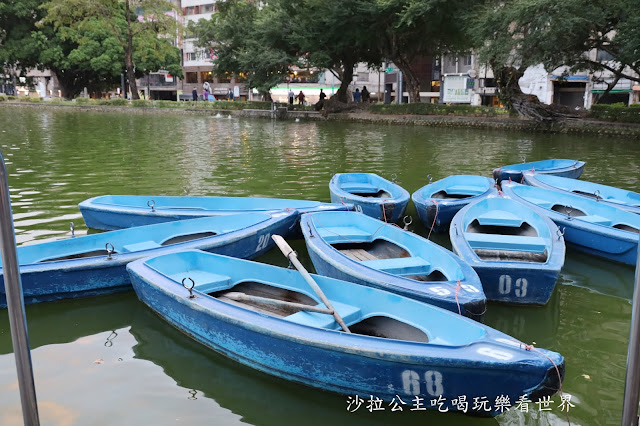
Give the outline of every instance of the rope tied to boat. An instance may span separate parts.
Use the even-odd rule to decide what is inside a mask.
[[[455,298],[458,309],[458,310],[459,315],[463,315],[461,313],[461,309],[458,296],[459,293],[461,288],[461,280],[457,280],[456,288],[455,293]]]
[[[431,239],[430,238],[430,236],[436,223],[437,218],[439,211],[439,205],[437,201],[438,200],[432,199],[429,200],[434,203],[436,208],[436,210],[433,221],[428,234],[427,240]]]
[[[566,227],[564,227],[563,226],[562,231],[558,225],[557,230],[558,240],[559,240],[564,236],[566,229]]]
[[[562,397],[562,378],[558,366],[548,355],[541,351],[532,344],[528,345],[520,341],[516,340],[525,350],[530,351],[534,351],[540,354],[548,359],[553,365],[555,369],[556,373],[558,377],[559,388],[557,390]],[[565,412],[567,420],[568,425],[571,426],[568,410],[568,405]]]
[[[388,223],[386,215],[385,202],[385,201],[389,201],[386,199],[382,199],[381,202],[382,203],[381,205],[383,214],[384,222],[387,223]]]

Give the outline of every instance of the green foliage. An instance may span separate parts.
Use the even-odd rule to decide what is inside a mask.
[[[8,97],[4,95],[0,95],[0,102],[4,102],[8,100]]]
[[[640,123],[640,104],[635,104],[627,107],[626,104],[620,103],[616,104],[604,105],[593,105],[590,110],[589,116],[593,118],[608,121],[630,123]]]
[[[497,108],[481,106],[433,104],[427,103],[393,104],[387,104],[377,103],[369,105],[369,111],[376,114],[409,115],[452,115],[482,117],[493,117],[507,113],[506,111]]]
[[[135,107],[139,107],[146,108],[153,107],[152,103],[149,101],[143,99],[139,99],[137,100],[133,100],[132,102],[132,106]]]

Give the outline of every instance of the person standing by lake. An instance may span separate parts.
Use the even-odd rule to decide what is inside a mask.
[[[361,98],[363,103],[368,103],[370,99],[370,94],[366,87],[367,86],[363,86],[363,89],[361,93]]]
[[[304,105],[305,97],[304,92],[303,94],[302,89],[298,95],[297,94],[298,104],[300,105]]]
[[[360,103],[361,99],[361,93],[359,89],[360,88],[356,88],[355,93],[354,91],[353,96],[354,102]]]
[[[289,104],[292,105],[294,104],[294,93],[292,89],[290,89],[288,95]]]

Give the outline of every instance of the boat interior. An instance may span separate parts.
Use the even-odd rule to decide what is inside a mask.
[[[385,272],[418,281],[430,282],[437,281],[448,281],[447,277],[438,269],[422,258],[411,256],[411,253],[399,246],[389,241],[381,239],[376,239],[370,242],[357,242],[337,243],[331,244],[334,248],[346,256],[369,267]]]
[[[640,234],[640,229],[624,223],[615,223],[610,219],[597,215],[588,215],[581,210],[568,206],[556,204],[551,209],[562,214],[572,217],[579,217],[583,221],[588,221],[586,222],[607,226],[626,231]]]
[[[339,326],[332,315],[327,313],[313,312],[305,310],[311,308],[324,308],[323,304],[302,293],[263,283],[252,281],[239,283],[228,289],[207,293],[211,296],[225,302],[260,313],[285,319],[295,323],[327,329],[340,330]],[[389,339],[420,342],[429,342],[429,338],[425,332],[409,324],[386,316],[376,315],[364,318],[360,308],[335,301],[330,301],[352,333]],[[244,295],[239,298],[238,293]]]
[[[151,249],[206,238],[217,235],[215,232],[208,231],[174,236],[167,239],[160,244],[151,240],[134,243],[119,247],[115,247],[111,254],[114,255],[119,253],[139,251]],[[42,263],[67,260],[106,256],[110,253],[105,249],[95,250],[83,251],[40,260],[36,263]]]
[[[524,262],[545,263],[548,258],[547,245],[544,239],[539,236],[535,228],[528,223],[512,213],[498,210],[486,213],[473,220],[467,227],[465,231],[465,237],[470,246],[479,258],[486,261],[501,261]]]

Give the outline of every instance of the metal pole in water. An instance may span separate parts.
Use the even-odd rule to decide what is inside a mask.
[[[623,403],[622,426],[636,426],[639,424],[638,419],[638,406],[640,386],[640,286],[640,243],[639,241],[637,264],[636,262],[635,281],[632,308],[631,323],[628,354],[624,396]]]
[[[24,425],[39,425],[39,420],[29,344],[23,298],[21,279],[19,270],[7,174],[3,157],[0,153],[0,247],[2,266],[11,332],[12,341],[16,362],[18,379],[23,415]]]

